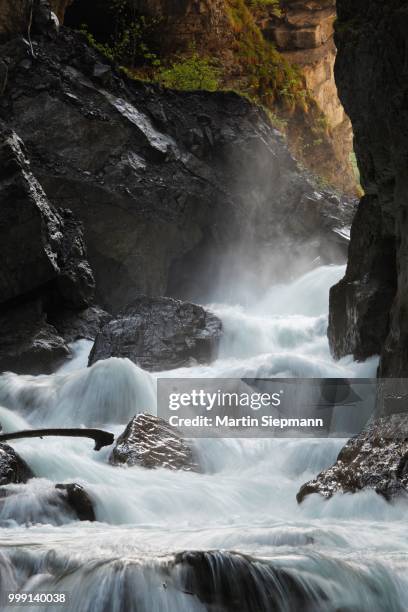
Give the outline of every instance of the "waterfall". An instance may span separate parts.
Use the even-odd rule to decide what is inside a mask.
[[[193,442],[204,473],[110,466],[108,462],[109,447],[96,454],[89,439],[19,439],[12,445],[37,475],[25,485],[9,485],[14,495],[0,499],[0,567],[2,590],[65,593],[70,597],[68,610],[172,612],[213,610],[259,612],[272,610],[349,611],[406,610],[408,605],[406,510],[403,502],[389,504],[370,490],[354,495],[335,496],[329,502],[312,495],[299,507],[294,497],[301,484],[334,462],[344,440],[329,439],[198,439]],[[244,304],[220,303],[209,306],[223,320],[224,334],[218,358],[214,363],[155,374],[147,373],[126,359],[110,359],[85,367],[90,344],[83,341],[75,345],[74,358],[53,375],[33,377],[7,373],[0,377],[0,422],[5,431],[45,426],[102,426],[119,435],[133,414],[156,411],[156,376],[205,377],[360,377],[376,375],[377,358],[358,365],[350,357],[334,363],[330,355],[326,337],[328,288],[344,274],[342,265],[316,269],[290,284],[273,288],[262,298]],[[83,484],[95,507],[96,522],[80,522],[59,500],[54,483]],[[62,609],[56,605],[46,604],[46,610]],[[13,609],[3,602],[2,609]]]

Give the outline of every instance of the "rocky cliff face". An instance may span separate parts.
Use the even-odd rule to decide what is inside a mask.
[[[11,367],[14,371],[38,373],[52,369],[53,365],[69,355],[69,350],[55,329],[47,323],[46,312],[63,307],[77,311],[87,307],[93,300],[95,285],[92,272],[87,261],[81,226],[68,209],[55,210],[50,203],[42,187],[32,172],[24,144],[14,130],[0,121],[0,256],[2,263],[0,270],[0,371]]]
[[[323,112],[331,132],[330,144],[333,148],[333,160],[323,159],[324,153],[320,153],[323,158],[315,161],[316,165],[322,167],[331,162],[332,166],[326,168],[326,174],[331,175],[333,183],[347,191],[351,191],[355,188],[356,180],[350,162],[350,156],[353,150],[351,124],[339,99],[334,76],[334,66],[336,55],[336,48],[334,42],[334,22],[336,18],[336,0],[280,0],[281,13],[280,17],[270,8],[259,10],[258,22],[265,36],[274,42],[281,53],[290,63],[299,66],[305,78],[307,87]]]
[[[208,288],[233,277],[242,280],[242,269],[258,278],[261,267],[273,278],[298,268],[300,260],[308,267],[317,256],[323,262],[336,261],[343,256],[346,242],[337,231],[352,220],[353,208],[329,191],[319,191],[311,179],[301,171],[289,153],[278,132],[272,128],[263,112],[233,93],[175,92],[128,79],[96,51],[88,46],[83,36],[63,29],[56,39],[34,35],[32,56],[28,45],[21,39],[7,42],[0,51],[7,64],[8,76],[0,106],[0,114],[25,142],[33,172],[53,205],[70,208],[83,221],[90,260],[96,275],[97,294],[102,305],[115,310],[123,307],[140,294],[181,296],[198,299],[208,296]],[[273,260],[277,263],[273,270],[268,263]]]
[[[17,35],[22,34],[27,37],[32,27],[35,32],[35,25],[33,17],[32,8],[36,9],[41,6],[46,10],[51,9],[62,24],[66,10],[73,0],[2,0],[0,7],[0,41],[4,41]]]
[[[329,341],[335,357],[351,354],[362,360],[374,354],[380,354],[379,377],[404,379],[408,372],[408,225],[407,204],[408,182],[407,164],[408,154],[408,6],[404,0],[391,0],[386,3],[376,0],[364,0],[357,5],[349,0],[337,0],[338,20],[336,31],[337,56],[336,77],[341,98],[353,124],[356,150],[362,181],[366,194],[361,200],[353,223],[346,276],[330,291]],[[380,418],[373,422],[358,436],[350,440],[340,453],[337,462],[301,488],[298,495],[299,503],[310,493],[318,493],[327,498],[338,492],[355,492],[364,488],[373,489],[387,499],[407,494],[407,433],[406,394],[400,381],[392,382],[399,404],[395,410],[384,410],[379,392],[377,407]]]
[[[360,360],[374,354],[381,354],[380,374],[384,376],[403,377],[408,374],[408,258],[408,218],[406,211],[408,184],[407,162],[408,156],[408,83],[407,78],[408,46],[408,8],[404,0],[391,0],[386,3],[377,0],[352,3],[347,0],[337,0],[338,22],[336,28],[336,42],[338,49],[336,76],[341,99],[353,125],[355,136],[355,146],[363,185],[366,195],[361,201],[352,229],[349,259],[346,276],[331,292],[329,337],[332,350],[337,357],[352,353]]]
[[[142,14],[150,16],[161,21],[163,36],[163,49],[167,52],[181,51],[186,50],[193,42],[199,47],[211,52],[219,48],[221,40],[224,44],[232,41],[232,34],[227,14],[225,8],[225,0],[152,0],[135,0],[135,8]],[[226,41],[225,36],[229,30]]]
[[[347,193],[356,193],[356,179],[350,161],[352,146],[351,126],[338,99],[333,73],[335,50],[333,39],[333,24],[335,16],[335,0],[320,2],[293,0],[281,0],[279,12],[275,5],[247,0],[136,0],[133,4],[136,14],[144,15],[155,23],[156,37],[155,48],[163,64],[190,53],[192,48],[201,55],[211,59],[219,70],[221,87],[246,93],[261,102],[278,116],[285,129],[291,151],[310,170]],[[67,23],[75,27],[86,22],[99,39],[110,40],[107,25],[113,18],[106,0],[96,0],[95,10],[81,0],[77,0],[67,14]],[[300,95],[294,105],[293,94],[295,88]],[[300,67],[300,72],[292,70],[291,65]],[[278,46],[279,54],[272,47],[271,42]]]

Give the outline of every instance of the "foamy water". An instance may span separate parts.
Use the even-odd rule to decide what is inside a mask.
[[[17,440],[14,446],[38,476],[26,485],[14,486],[18,494],[1,505],[0,568],[3,587],[70,592],[69,609],[119,611],[173,612],[209,609],[204,601],[187,590],[183,567],[175,564],[174,554],[183,550],[234,551],[258,558],[244,572],[253,579],[257,594],[243,610],[299,610],[296,588],[312,597],[311,610],[408,610],[408,538],[405,526],[406,503],[389,504],[372,492],[335,497],[327,502],[313,495],[298,507],[295,497],[300,485],[333,462],[345,440],[271,439],[243,440],[202,439],[194,441],[204,474],[113,467],[107,464],[108,448],[96,453],[88,439]],[[215,304],[210,308],[222,319],[225,332],[218,360],[211,365],[180,369],[160,376],[224,377],[375,377],[377,359],[358,365],[348,357],[336,363],[330,357],[326,336],[329,287],[343,275],[344,267],[333,266],[316,269],[290,285],[272,288],[262,300],[253,305]],[[126,360],[110,359],[85,368],[89,344],[83,341],[76,346],[76,356],[55,375],[35,377],[6,374],[0,378],[0,420],[6,432],[29,427],[95,425],[119,433],[135,413],[156,410],[155,377]],[[56,504],[55,482],[77,482],[84,485],[95,505],[96,523],[79,523]],[[226,575],[236,578],[247,560],[214,552],[209,561],[215,582],[225,588]],[[240,587],[240,598],[253,592],[247,583]],[[297,587],[282,582],[283,573],[295,581]],[[272,599],[279,590],[279,602]]]

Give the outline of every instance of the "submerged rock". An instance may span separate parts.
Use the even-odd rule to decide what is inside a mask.
[[[397,414],[384,417],[373,422],[360,434],[350,439],[339,454],[336,463],[331,467],[323,471],[313,480],[303,485],[296,496],[299,504],[310,494],[317,493],[328,499],[336,493],[355,493],[364,489],[372,489],[389,501],[394,498],[403,495],[408,495],[408,419],[406,415]]]
[[[109,459],[110,463],[114,465],[125,464],[129,466],[138,466],[146,468],[165,468],[173,470],[200,471],[192,449],[179,433],[164,420],[147,413],[137,415],[130,421],[125,430],[118,439]]]
[[[140,367],[149,371],[167,370],[190,365],[194,362],[207,363],[216,357],[222,326],[221,321],[215,316],[197,305],[163,297],[155,298],[141,297],[128,306],[118,317],[107,323],[97,335],[89,360],[89,366],[101,359],[112,357],[128,358]]]
[[[297,572],[276,566],[271,561],[258,559],[238,553],[225,551],[186,551],[176,555],[174,560],[169,563],[168,571],[171,575],[176,567],[176,585],[184,592],[196,597],[210,610],[221,612],[269,612],[273,610],[302,610],[309,611],[327,609],[327,597],[317,579],[310,574],[307,583]]]
[[[35,475],[27,464],[17,453],[13,448],[6,444],[2,443],[0,445],[0,485],[4,485],[14,483],[25,483]]]
[[[0,521],[12,521],[22,525],[32,524],[63,525],[75,520],[88,521],[95,521],[95,515],[92,502],[84,488],[76,483],[51,485],[42,482],[31,485],[8,483],[9,486],[0,486]]]
[[[61,497],[70,509],[74,511],[80,521],[95,521],[95,514],[93,504],[86,490],[80,485],[76,483],[71,483],[69,484],[58,484],[54,486],[58,491]]]

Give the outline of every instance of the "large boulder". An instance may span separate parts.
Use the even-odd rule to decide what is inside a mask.
[[[29,152],[32,170],[54,205],[71,209],[84,224],[89,259],[96,276],[98,304],[109,310],[118,311],[140,295],[169,295],[195,301],[209,300],[209,290],[220,284],[235,286],[242,284],[243,269],[257,284],[261,271],[266,284],[317,264],[344,260],[348,241],[342,234],[343,227],[350,224],[354,211],[350,202],[340,199],[328,189],[320,189],[310,176],[303,172],[289,153],[281,135],[271,125],[265,113],[245,99],[231,92],[177,92],[129,79],[96,50],[88,46],[84,36],[62,28],[56,40],[33,36],[35,62],[23,40],[12,40],[1,47],[0,54],[7,64],[8,75],[0,108],[0,114],[23,139]]]
[[[104,326],[97,336],[89,358],[89,366],[101,359],[112,357],[128,358],[140,367],[149,371],[167,370],[190,365],[195,362],[208,363],[216,357],[222,325],[218,318],[197,305],[163,297],[157,298],[141,297],[135,301],[118,316]]]
[[[195,459],[193,451],[189,444],[184,440],[179,432],[173,428],[164,420],[147,413],[137,415],[130,421],[125,430],[119,437],[109,459],[111,464],[116,465],[138,466],[151,469],[156,468],[165,468],[173,470],[199,471],[199,467]]]
[[[396,414],[380,418],[372,423],[360,434],[350,439],[341,451],[335,464],[328,469],[323,471],[313,480],[303,485],[296,496],[299,504],[309,495],[316,493],[327,499],[331,498],[335,493],[355,493],[364,489],[372,489],[388,500],[401,496],[408,496],[408,420],[405,414]]]
[[[0,446],[0,485],[24,483],[34,476],[32,471],[27,464],[16,452],[13,448],[6,444],[2,443]]]

